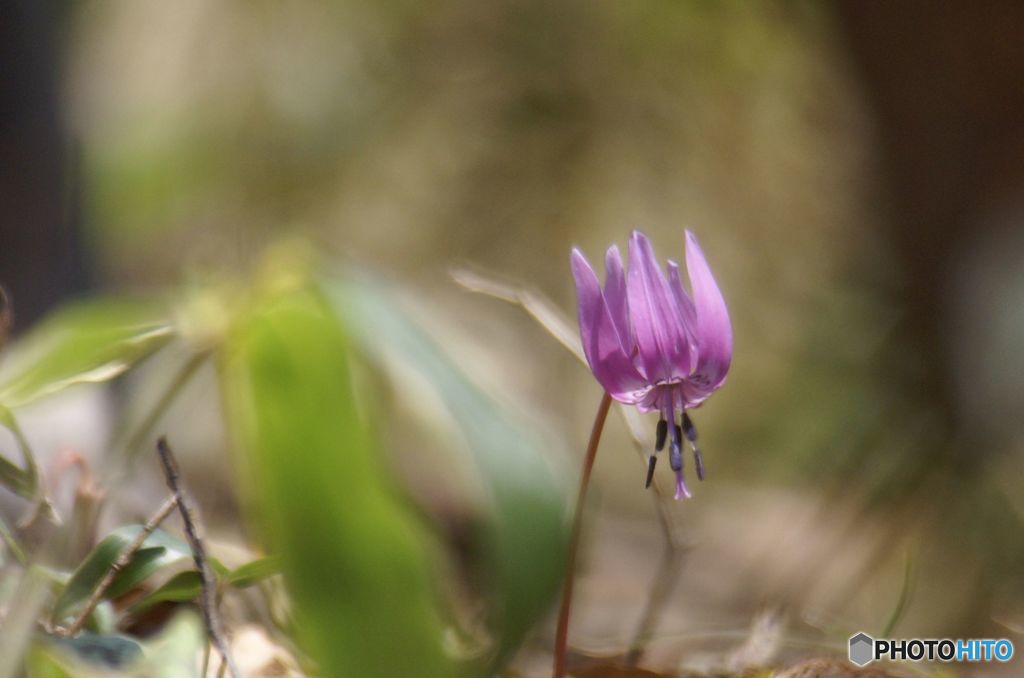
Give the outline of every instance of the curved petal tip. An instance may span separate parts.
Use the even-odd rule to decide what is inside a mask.
[[[733,346],[732,327],[726,303],[694,233],[686,230],[686,261],[696,314],[696,338],[698,350],[697,366],[691,378],[695,386],[709,394],[723,383],[731,363]]]

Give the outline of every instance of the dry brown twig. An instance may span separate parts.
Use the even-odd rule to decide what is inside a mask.
[[[241,674],[231,654],[223,633],[223,628],[218,612],[216,596],[216,581],[207,557],[204,545],[200,534],[198,518],[189,498],[185,494],[181,486],[179,470],[176,460],[165,436],[161,436],[157,445],[158,453],[163,466],[166,481],[173,494],[184,524],[186,537],[192,550],[194,561],[200,573],[202,585],[201,608],[204,619],[211,641],[221,655],[223,662],[232,678],[240,678]]]

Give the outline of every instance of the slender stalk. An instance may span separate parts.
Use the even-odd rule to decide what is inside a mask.
[[[590,478],[600,440],[612,400],[607,391],[603,396],[596,414],[584,459],[574,512],[561,603],[556,631],[553,674],[554,678],[564,678],[566,665],[567,637],[575,573],[575,568],[581,532],[583,511]]]

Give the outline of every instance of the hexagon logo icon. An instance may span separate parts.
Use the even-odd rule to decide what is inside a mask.
[[[850,661],[857,666],[862,667],[872,662],[874,658],[874,639],[862,631],[849,639],[849,652],[848,656]]]

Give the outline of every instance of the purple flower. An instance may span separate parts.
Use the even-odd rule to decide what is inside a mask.
[[[603,291],[591,265],[577,248],[572,251],[571,262],[577,290],[579,322],[584,353],[595,377],[615,400],[636,406],[642,412],[660,412],[655,449],[660,452],[671,433],[670,464],[676,475],[676,499],[691,496],[684,480],[681,447],[684,434],[693,449],[698,477],[703,480],[703,462],[696,444],[697,433],[686,411],[699,406],[724,383],[732,358],[732,329],[726,305],[694,234],[686,232],[686,264],[692,296],[683,288],[677,263],[669,259],[666,274],[660,268],[649,240],[639,231],[632,232],[629,244],[629,269],[626,273],[617,245],[610,246],[605,257],[606,279]],[[657,457],[651,454],[647,479],[648,487]]]

